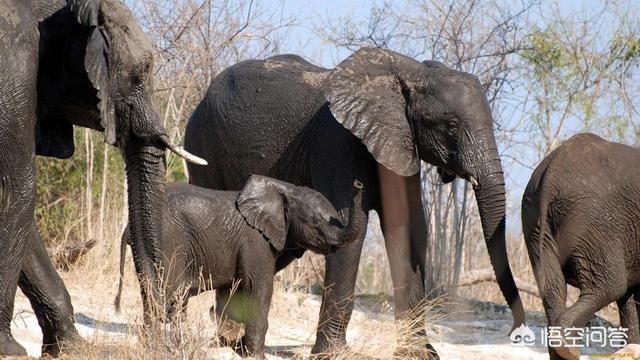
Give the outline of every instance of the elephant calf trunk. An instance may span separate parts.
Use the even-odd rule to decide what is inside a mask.
[[[353,184],[353,203],[349,211],[348,218],[339,225],[330,225],[328,233],[333,235],[330,237],[334,240],[332,245],[337,247],[345,245],[356,240],[362,231],[366,230],[367,220],[366,214],[364,212],[362,202],[364,186],[360,181],[355,180]]]
[[[343,238],[345,244],[356,240],[362,231],[366,229],[367,221],[367,217],[364,211],[364,208],[362,204],[364,185],[359,180],[355,180],[353,184],[353,203],[351,209],[350,207],[348,222],[345,233],[343,234]]]

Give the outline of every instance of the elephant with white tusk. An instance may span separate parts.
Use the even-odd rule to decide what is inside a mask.
[[[71,157],[75,150],[73,128],[79,126],[103,132],[106,142],[117,147],[124,158],[128,187],[129,221],[134,257],[143,282],[151,282],[152,295],[156,294],[156,264],[160,258],[157,248],[157,234],[162,226],[160,216],[165,194],[165,152],[167,148],[190,161],[201,164],[205,162],[167,141],[166,133],[153,101],[153,49],[151,43],[127,7],[119,0],[0,0],[0,291],[0,355],[26,355],[25,349],[12,337],[10,329],[16,287],[20,287],[29,299],[43,332],[42,354],[56,356],[64,343],[81,341],[74,325],[74,316],[69,294],[48,257],[35,223],[36,179],[35,154],[63,159]],[[153,312],[146,299],[144,304],[148,314]]]

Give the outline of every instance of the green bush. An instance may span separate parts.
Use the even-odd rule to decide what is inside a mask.
[[[36,160],[37,170],[37,194],[36,217],[43,240],[49,246],[65,241],[75,242],[84,240],[86,225],[86,202],[88,159],[86,148],[87,141],[84,129],[76,128],[74,132],[74,137],[76,150],[72,158],[63,160],[38,156]],[[124,174],[124,166],[121,156],[116,148],[110,147],[108,155],[106,204],[111,208],[122,204],[122,193]],[[92,214],[96,214],[93,218],[95,222],[99,208],[102,189],[102,177],[104,153],[103,138],[101,134],[92,131],[89,141],[94,145],[93,180],[90,190],[93,201]]]

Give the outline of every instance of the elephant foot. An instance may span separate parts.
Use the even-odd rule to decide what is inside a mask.
[[[575,347],[570,347],[562,346],[560,347],[555,347],[554,349],[557,354],[563,359],[568,360],[579,360],[580,358],[580,349]]]
[[[219,324],[218,329],[217,336],[219,345],[225,347],[229,347],[236,348],[240,344],[242,339],[244,335],[244,325],[231,319],[227,319]]]
[[[394,358],[409,359],[420,359],[439,360],[439,356],[430,342],[426,332],[422,327],[415,328],[411,327],[407,328],[401,326],[401,329],[397,332],[398,342],[394,354]],[[406,324],[406,322],[402,322],[401,324]]]
[[[310,359],[317,360],[322,360],[335,358],[343,355],[349,353],[349,348],[346,343],[346,339],[342,338],[336,339],[318,338],[311,352]]]
[[[42,356],[47,355],[53,357],[58,357],[65,347],[82,345],[86,342],[79,334],[74,325],[67,325],[60,327],[54,331],[48,331],[43,335]]]
[[[400,347],[395,350],[393,358],[396,359],[419,359],[438,360],[440,359],[434,347],[428,342],[424,347],[417,347],[413,348],[407,347]]]
[[[233,350],[242,358],[251,357],[251,359],[262,360],[266,360],[266,357],[263,351],[258,352],[249,350],[249,348],[245,345],[244,336],[232,346]]]
[[[339,359],[348,358],[346,359],[356,358],[360,358],[363,356],[351,350],[351,348],[347,345],[340,347],[336,347],[320,353],[311,353],[309,357],[310,360],[322,360]]]
[[[27,353],[24,347],[19,344],[13,337],[10,333],[2,333],[0,336],[0,356],[27,356]]]
[[[568,327],[562,327],[564,336],[563,334],[561,337],[559,346],[553,346],[549,348],[554,352],[556,356],[551,358],[557,358],[567,360],[580,360],[580,348],[573,346],[568,346],[569,344],[565,338],[566,334],[565,329],[569,330]]]

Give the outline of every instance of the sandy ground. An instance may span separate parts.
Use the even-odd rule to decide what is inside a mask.
[[[523,347],[510,344],[507,334],[511,327],[511,315],[491,306],[468,305],[432,323],[430,336],[442,359],[548,359],[546,349],[541,346]],[[112,305],[115,283],[106,292],[103,286],[105,279],[63,274],[71,295],[76,314],[76,325],[82,336],[94,344],[98,343],[106,346],[135,345],[137,340],[135,327],[130,324],[140,324],[140,307],[137,288],[132,279],[127,282],[124,300],[125,313],[116,314]],[[276,290],[270,315],[270,327],[267,336],[268,359],[303,358],[308,355],[314,340],[314,335],[320,303],[320,296]],[[390,306],[387,302],[363,298],[359,298],[348,331],[348,339],[354,358],[373,359],[388,359],[392,357],[395,340],[395,327]],[[213,302],[213,293],[209,292],[192,299],[188,308],[189,338],[193,346],[206,348],[205,357],[213,359],[232,359],[238,358],[230,349],[210,347],[209,341],[214,335],[215,327],[208,314],[208,310]],[[32,356],[40,356],[41,336],[37,321],[25,297],[20,292],[16,297],[15,315],[12,326],[13,334]],[[539,313],[529,325],[537,333],[544,324]],[[600,354],[610,354],[613,349],[588,349],[583,353]],[[583,359],[599,358],[603,356],[582,356]],[[96,358],[111,357],[107,352]]]

